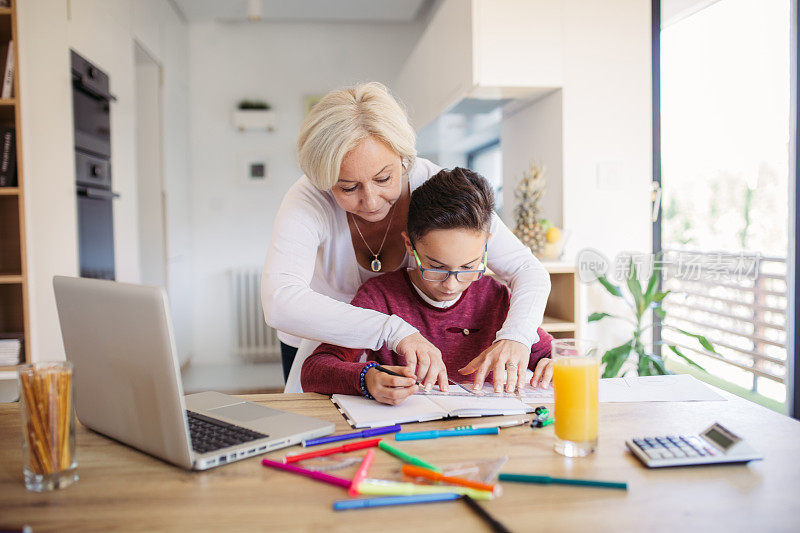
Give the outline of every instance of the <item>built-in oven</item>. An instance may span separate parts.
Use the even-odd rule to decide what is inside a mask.
[[[72,50],[72,75],[77,204],[78,212],[78,251],[81,277],[115,279],[114,237],[113,224],[113,200],[120,196],[112,191],[111,152],[111,104],[115,99],[109,92],[109,78],[104,72]]]
[[[107,75],[88,61],[72,51],[73,112],[74,118],[75,149],[110,158],[111,154],[110,133],[110,104],[115,98],[108,92],[109,80]]]

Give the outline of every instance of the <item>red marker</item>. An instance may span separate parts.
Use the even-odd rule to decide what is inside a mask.
[[[373,460],[376,451],[371,449],[367,451],[367,452],[360,466],[352,479],[351,485],[349,489],[349,495],[356,498],[359,494],[358,489],[359,484],[366,478],[367,472]]]
[[[359,442],[347,444],[335,447],[323,449],[305,453],[286,456],[284,459],[284,463],[291,463],[307,459],[339,453],[342,453],[377,446],[382,439],[380,437]]]

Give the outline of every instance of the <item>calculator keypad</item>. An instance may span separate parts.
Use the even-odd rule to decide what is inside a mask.
[[[668,459],[679,459],[715,456],[719,453],[706,446],[697,436],[664,436],[662,437],[649,437],[638,439],[633,439],[633,443],[639,447],[651,460]]]

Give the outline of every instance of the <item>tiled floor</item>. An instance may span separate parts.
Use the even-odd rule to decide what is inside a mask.
[[[282,392],[284,387],[283,376],[280,362],[275,363],[239,364],[205,365],[194,365],[190,364],[182,370],[182,379],[185,394],[209,390],[227,393],[243,393]]]

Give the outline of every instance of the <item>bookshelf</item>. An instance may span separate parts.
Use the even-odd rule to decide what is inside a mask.
[[[579,319],[580,315],[578,278],[575,266],[568,263],[560,262],[542,261],[543,265],[549,274],[551,282],[551,291],[547,302],[541,327],[555,338],[576,338],[580,337]],[[488,269],[487,274],[502,282],[492,271]]]
[[[542,261],[550,276],[551,284],[551,291],[546,305],[542,327],[545,330],[556,338],[575,338],[580,336],[579,319],[580,315],[579,306],[579,290],[577,274],[575,265],[564,263]]]
[[[21,127],[19,103],[18,48],[16,9],[17,0],[13,0],[10,8],[0,8],[0,45],[14,40],[14,63],[13,98],[0,99],[0,126],[4,127],[11,126],[15,128],[16,146],[17,187],[0,187],[0,338],[16,336],[22,339],[21,363],[30,362],[28,300],[28,284],[26,264],[24,210],[24,184],[22,164]],[[15,370],[16,366],[0,366],[0,374]],[[5,62],[5,57],[0,62]]]

